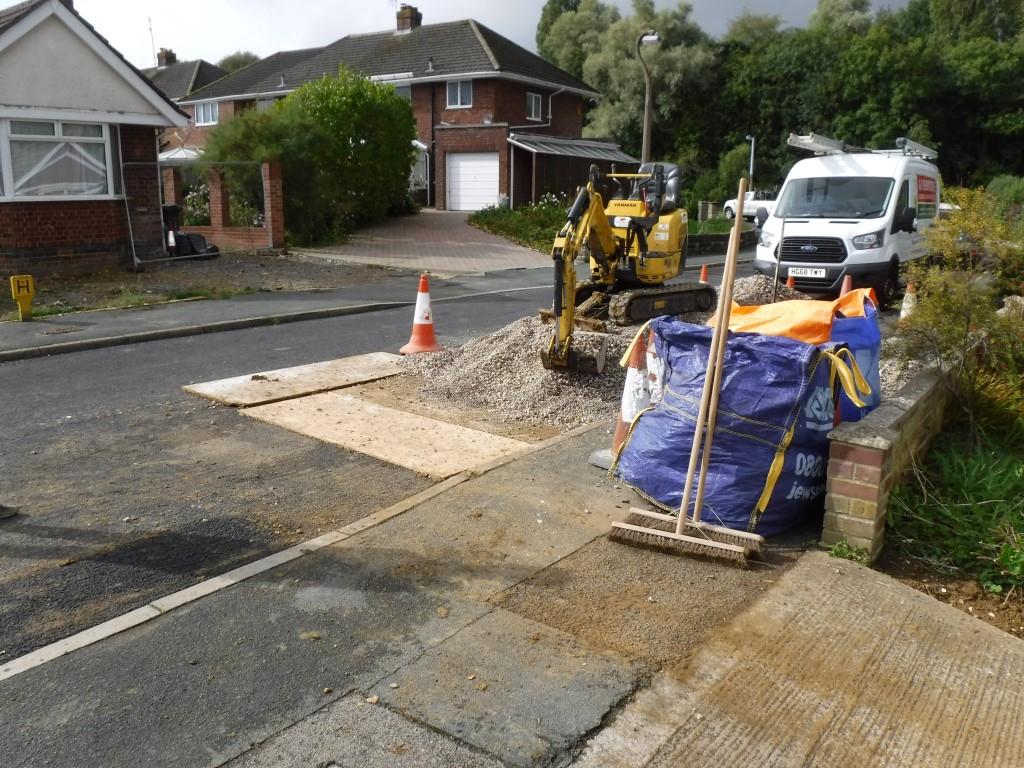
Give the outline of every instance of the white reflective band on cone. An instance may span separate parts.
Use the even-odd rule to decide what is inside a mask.
[[[432,324],[432,318],[429,294],[425,293],[418,293],[415,310],[414,324]]]
[[[621,419],[629,425],[643,409],[649,406],[651,402],[646,371],[630,368],[627,370],[621,405]]]
[[[648,387],[650,395],[650,404],[654,405],[658,403],[662,400],[664,393],[664,361],[659,357],[654,349],[652,344],[648,349],[646,354]]]

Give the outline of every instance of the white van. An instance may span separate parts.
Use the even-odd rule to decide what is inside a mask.
[[[899,293],[899,264],[926,254],[923,232],[934,221],[939,207],[940,179],[937,167],[927,160],[936,158],[934,151],[905,139],[899,139],[895,150],[853,150],[834,140],[812,134],[805,136],[790,135],[790,145],[819,152],[818,156],[798,161],[788,175],[772,214],[758,217],[761,228],[754,266],[763,275],[778,276],[781,282],[792,276],[799,291],[815,294],[838,294],[845,275],[852,275],[854,287],[873,286],[883,306]],[[775,263],[781,251],[781,263]]]

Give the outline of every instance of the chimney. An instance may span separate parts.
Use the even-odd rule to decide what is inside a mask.
[[[157,54],[158,66],[161,67],[166,67],[177,62],[176,54],[171,49],[161,48]]]
[[[422,20],[422,15],[415,6],[403,4],[397,12],[397,33],[407,33],[421,26]]]

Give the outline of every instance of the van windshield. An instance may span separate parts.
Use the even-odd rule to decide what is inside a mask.
[[[794,179],[786,186],[774,216],[789,218],[851,218],[861,219],[881,217],[887,209],[894,182],[893,178],[856,176],[858,177],[826,177]]]

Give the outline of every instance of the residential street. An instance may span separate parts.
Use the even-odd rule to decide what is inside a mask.
[[[367,314],[146,343],[0,365],[0,401],[5,412],[27,415],[11,422],[0,455],[5,471],[1,496],[4,504],[22,508],[22,516],[0,523],[0,605],[0,659],[9,659],[165,594],[325,530],[342,525],[423,488],[429,481],[406,470],[328,446],[246,419],[232,409],[214,406],[179,390],[183,384],[384,349],[394,351],[409,338],[410,309],[403,308]],[[456,345],[532,312],[548,298],[542,290],[438,303],[437,321],[443,343]]]

